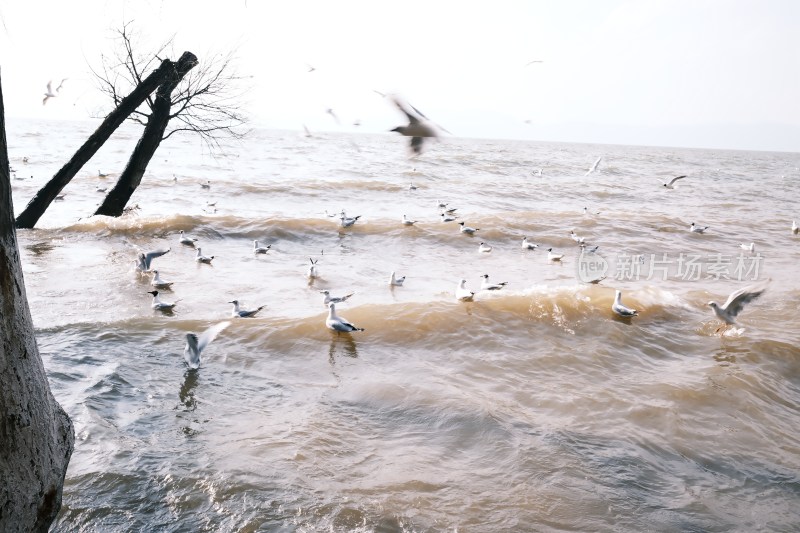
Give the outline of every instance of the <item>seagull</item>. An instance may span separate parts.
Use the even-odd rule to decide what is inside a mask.
[[[543,63],[543,60],[531,60],[533,61],[529,61],[525,66],[528,66],[532,64],[539,63]]]
[[[169,248],[165,250],[158,250],[145,253],[139,253],[136,261],[135,259],[136,266],[136,270],[140,272],[151,272],[151,263],[154,258],[162,256],[169,252],[172,248]]]
[[[451,208],[449,209],[445,209],[445,211],[444,211],[446,214],[455,216],[454,214],[457,209],[459,208]]]
[[[444,203],[439,200],[437,200],[437,207],[441,209],[442,209],[446,208],[448,204],[446,203]]]
[[[264,246],[260,246],[258,241],[254,239],[253,244],[253,250],[255,254],[265,254],[271,249],[271,245]]]
[[[59,85],[53,92],[52,87],[52,80],[47,83],[47,89],[45,93],[44,92],[45,97],[42,102],[44,106],[49,98],[56,97],[58,96],[58,94],[67,78],[64,78]]]
[[[201,249],[199,246],[197,249],[196,255],[196,259],[195,257],[196,262],[201,263],[211,264],[212,260],[216,257],[214,256],[206,256],[202,254]]]
[[[412,183],[414,182],[410,182],[409,186],[409,190],[417,190],[418,188],[417,186]]]
[[[584,244],[584,239],[583,237],[579,237],[572,229],[570,232],[570,236],[573,240],[574,241],[579,244]]]
[[[438,134],[436,129],[425,116],[414,107],[409,105],[414,112],[407,110],[404,104],[397,98],[393,96],[392,100],[397,108],[408,118],[408,125],[397,127],[389,131],[400,133],[405,136],[411,137],[410,144],[411,151],[417,155],[421,154],[424,138],[429,137],[437,138]]]
[[[800,231],[800,227],[798,227],[797,223],[793,219],[791,230],[792,230],[792,234],[797,235]]]
[[[670,181],[668,182],[662,183],[663,187],[667,188],[668,189],[675,189],[675,183],[679,180],[687,177],[686,175],[682,175],[674,178]]]
[[[589,248],[587,248],[585,244],[580,244],[581,249],[581,253],[588,253],[592,254],[596,253],[599,248],[599,245],[594,246]]]
[[[340,120],[334,112],[332,108],[327,108],[326,111],[326,113],[332,116],[336,122],[337,124],[341,124]]]
[[[583,209],[582,211],[584,215],[598,215],[601,213],[598,211],[591,213],[588,211],[588,207],[583,207]]]
[[[441,221],[444,222],[451,222],[456,220],[456,217],[453,216],[449,216],[444,213],[441,213]]]
[[[340,223],[341,227],[348,227],[353,226],[356,222],[362,215],[358,215],[354,217],[347,217],[343,211],[340,216]]]
[[[103,178],[105,178],[109,176],[109,174],[107,173],[103,173],[102,171],[98,170],[98,177]]]
[[[463,233],[471,235],[472,235],[476,232],[479,231],[479,228],[472,228],[467,226],[466,227],[464,222],[459,222],[460,227],[461,225],[460,232]]]
[[[178,301],[171,303],[161,301],[158,296],[160,291],[154,290],[152,291],[148,291],[148,295],[149,294],[153,295],[153,300],[151,306],[154,310],[164,311],[165,312],[172,311]]]
[[[552,248],[548,248],[548,260],[551,261],[560,261],[564,258],[564,254],[559,254],[552,252]]]
[[[335,303],[333,302],[328,303],[329,311],[326,321],[326,327],[331,330],[337,332],[337,335],[343,332],[347,333],[355,331],[364,331],[364,328],[359,328],[350,323],[344,318],[337,315],[335,311]]]
[[[474,296],[474,292],[470,291],[466,288],[466,279],[461,279],[458,285],[455,293],[456,297],[460,301],[473,301]]]
[[[487,254],[492,252],[492,246],[488,245],[484,242],[481,242],[479,245],[478,252],[481,253],[485,253]]]
[[[316,264],[318,263],[319,259],[315,260],[311,258],[309,258],[310,262],[310,265],[308,269],[306,274],[308,279],[314,279],[318,277],[318,272],[316,268]]]
[[[414,220],[408,219],[406,215],[404,214],[403,213],[402,220],[402,224],[407,226],[411,226],[415,224],[418,221]]]
[[[319,292],[324,295],[323,303],[326,307],[330,303],[340,303],[344,302],[355,294],[352,292],[342,296],[331,296],[330,291],[326,290],[320,290]]]
[[[206,189],[210,189],[210,180],[207,180],[206,183],[200,184],[201,188]]]
[[[169,282],[164,280],[160,278],[159,271],[153,268],[152,272],[154,276],[151,282],[152,286],[157,289],[170,289],[173,282]]]
[[[489,283],[489,274],[485,274],[481,276],[483,278],[480,289],[483,290],[488,290],[492,291],[495,290],[499,290],[506,286],[509,282],[503,282],[496,284]]]
[[[266,306],[260,306],[256,309],[250,310],[241,309],[238,300],[234,300],[227,303],[233,304],[233,308],[231,316],[235,318],[237,317],[242,318],[250,318],[255,316],[259,311]]]
[[[203,332],[199,336],[193,333],[186,333],[186,339],[187,343],[184,349],[184,358],[190,369],[197,369],[200,365],[200,356],[202,352],[214,339],[220,332],[230,325],[230,321],[224,321],[210,327]]]
[[[587,172],[585,175],[588,175],[593,172],[598,168],[598,166],[602,159],[602,156],[596,160],[592,166]]]
[[[306,125],[303,125],[304,131],[305,131],[304,136],[308,138],[312,137],[312,135]]]
[[[406,278],[406,276],[401,277],[397,279],[395,271],[392,271],[390,276],[389,283],[390,286],[402,286]]]
[[[180,244],[188,246],[194,247],[198,239],[196,238],[185,235],[183,230],[180,230],[180,238],[179,240]]]
[[[308,70],[307,71],[308,73],[312,72],[316,70],[317,69],[309,64],[306,64]]]
[[[535,250],[539,245],[532,243],[528,242],[527,237],[523,237],[522,243],[521,245],[522,249],[529,250]]]
[[[689,228],[691,232],[703,234],[708,228],[708,226],[702,228],[698,226],[696,226],[694,222],[692,222]]]
[[[629,318],[634,316],[638,316],[638,311],[627,307],[621,303],[621,294],[622,294],[620,290],[616,290],[614,303],[613,303],[611,308],[613,312],[622,317]]]
[[[751,242],[749,245],[743,243],[739,245],[740,248],[751,253],[755,252],[754,251],[754,243]]]
[[[763,294],[769,281],[768,279],[767,282],[757,285],[748,286],[731,293],[725,303],[721,306],[714,301],[710,301],[708,304],[712,309],[717,317],[726,323],[716,330],[718,331],[726,326],[736,324],[735,318],[742,310],[744,305],[754,300]]]

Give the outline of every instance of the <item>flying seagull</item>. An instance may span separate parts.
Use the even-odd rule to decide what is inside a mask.
[[[588,175],[593,172],[598,168],[598,166],[602,159],[602,156],[596,160],[592,166],[587,172],[585,175]]]
[[[214,339],[220,332],[230,325],[230,321],[224,321],[210,327],[200,334],[199,336],[193,333],[186,334],[186,345],[184,349],[184,358],[190,369],[197,369],[200,365],[200,356],[202,352]]]
[[[425,138],[438,138],[438,133],[436,127],[420,112],[408,103],[409,110],[405,103],[400,101],[397,97],[392,97],[392,101],[395,105],[408,119],[408,124],[404,126],[399,126],[389,131],[400,133],[405,136],[411,137],[410,144],[411,151],[416,155],[421,154],[423,143]]]
[[[59,85],[53,92],[52,87],[52,80],[47,83],[47,89],[44,94],[45,96],[42,102],[44,106],[49,98],[57,97],[63,85],[67,78],[64,78]]]
[[[708,304],[712,309],[717,317],[725,323],[716,330],[719,331],[727,326],[736,324],[735,319],[737,315],[741,312],[746,304],[761,296],[766,289],[766,286],[769,281],[768,279],[765,283],[748,286],[731,293],[725,303],[721,305],[712,300]]]
[[[675,184],[678,180],[688,177],[685,175],[674,177],[671,181],[662,183],[663,187],[667,188],[668,189],[675,189]]]

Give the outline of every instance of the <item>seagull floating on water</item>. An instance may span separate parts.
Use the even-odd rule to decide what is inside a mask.
[[[152,280],[151,279],[151,284],[154,288],[159,289],[166,290],[170,289],[174,282],[169,282],[160,278],[159,270],[153,269],[152,272],[154,276]]]
[[[675,189],[675,184],[678,180],[688,177],[685,175],[674,177],[671,181],[662,183],[663,187],[667,188],[668,189]]]
[[[449,216],[444,213],[441,213],[441,221],[444,222],[451,222],[456,220],[456,217],[453,216]]]
[[[597,252],[599,248],[599,244],[591,247],[587,247],[584,243],[580,245],[581,249],[581,253],[586,253],[593,254]]]
[[[405,136],[411,137],[410,144],[411,151],[416,155],[421,154],[423,143],[425,138],[434,138],[438,137],[438,132],[431,122],[420,112],[415,108],[409,104],[413,112],[405,108],[404,103],[394,96],[392,100],[395,105],[408,119],[408,124],[404,126],[399,126],[389,131],[400,133]]]
[[[337,332],[337,335],[343,332],[346,333],[357,331],[364,331],[364,328],[358,328],[344,318],[337,315],[335,311],[335,303],[333,302],[328,303],[329,311],[325,324],[327,328]]]
[[[204,189],[210,189],[211,183],[210,185],[210,180],[207,180],[206,183],[203,183],[199,186]]]
[[[534,250],[540,246],[537,244],[532,243],[527,240],[527,237],[523,237],[521,245],[522,249],[529,250]]]
[[[479,231],[479,228],[472,228],[465,225],[465,222],[459,222],[460,228],[460,232],[463,233],[467,234],[472,235],[476,232]]]
[[[696,226],[694,222],[692,222],[689,228],[691,232],[695,233],[699,233],[701,234],[705,232],[709,227],[708,226],[702,227]]]
[[[478,252],[481,253],[485,253],[487,254],[492,252],[493,248],[489,245],[482,241],[479,245]]]
[[[725,323],[716,330],[719,331],[727,326],[736,324],[735,318],[743,309],[746,304],[761,296],[766,289],[766,286],[770,279],[765,282],[760,284],[748,286],[731,293],[725,303],[721,306],[714,301],[710,301],[708,304],[712,309],[717,317]]]
[[[341,227],[348,227],[353,226],[356,222],[362,215],[358,215],[354,217],[347,217],[343,211],[340,215],[340,223]]]
[[[570,236],[572,240],[579,244],[584,244],[584,240],[586,240],[582,237],[579,237],[572,229],[570,232]]]
[[[252,310],[246,310],[241,308],[238,300],[234,300],[227,303],[233,304],[231,316],[235,318],[237,317],[242,318],[249,318],[253,317],[261,310],[266,306],[260,306],[256,309]]]
[[[616,290],[614,303],[613,303],[611,308],[613,312],[622,317],[629,318],[634,316],[638,316],[638,311],[627,307],[621,303],[621,294],[622,294],[620,290]]]
[[[499,290],[506,286],[509,282],[503,282],[495,284],[490,283],[488,274],[481,275],[482,279],[480,290],[488,290],[492,291],[495,290]]]
[[[473,301],[475,292],[469,291],[466,287],[466,279],[461,279],[458,284],[455,294],[456,298],[460,301]]]
[[[404,214],[403,213],[402,220],[403,225],[410,226],[414,225],[417,221],[415,220],[408,219],[406,215]]]
[[[344,302],[354,295],[354,292],[352,292],[342,296],[331,296],[329,290],[320,290],[319,292],[324,295],[323,303],[326,307],[330,303],[340,303]]]
[[[153,259],[164,255],[169,252],[172,248],[169,248],[165,250],[160,250],[152,251],[145,253],[139,253],[136,260],[134,261],[136,265],[136,270],[140,272],[151,272],[151,264]]]
[[[743,243],[739,245],[740,248],[751,253],[755,252],[754,251],[754,243],[751,242],[749,245]]]
[[[392,271],[390,276],[389,283],[390,286],[402,286],[406,278],[406,276],[400,277],[401,278],[396,277],[396,275],[395,271]]]
[[[194,247],[198,239],[196,238],[185,235],[183,230],[180,230],[180,238],[179,240],[180,244],[188,246]]]
[[[214,339],[220,332],[230,325],[230,321],[224,321],[210,327],[200,334],[199,336],[193,333],[186,333],[186,345],[184,349],[184,358],[186,363],[190,369],[198,369],[200,365],[201,361],[200,357],[202,352]]]
[[[153,299],[151,305],[154,310],[165,311],[172,311],[176,305],[178,301],[172,303],[166,302],[162,302],[159,297],[159,290],[152,290],[147,293],[153,295]]]
[[[548,260],[551,261],[560,261],[564,258],[564,254],[559,254],[552,252],[552,248],[548,248]]]
[[[260,246],[258,240],[254,240],[253,243],[253,250],[255,254],[266,254],[271,249],[271,245],[264,246]]]
[[[417,186],[412,183],[414,182],[410,182],[409,186],[409,190],[417,190],[418,188]]]
[[[797,235],[800,231],[800,227],[798,227],[797,223],[793,219],[791,230],[792,230],[792,234]]]
[[[197,249],[195,260],[199,263],[211,264],[212,260],[216,257],[214,256],[206,256],[202,254],[202,250],[199,246]]]
[[[317,262],[318,264],[319,259],[315,260],[311,258],[309,258],[310,262],[310,265],[307,271],[306,275],[308,279],[312,279],[312,280],[318,277],[318,272],[316,266]]]

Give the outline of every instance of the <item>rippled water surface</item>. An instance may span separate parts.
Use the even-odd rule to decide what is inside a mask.
[[[125,165],[139,132],[123,128],[65,189],[35,229],[19,231],[26,285],[40,349],[54,393],[74,421],[77,436],[56,531],[795,531],[800,529],[800,333],[798,324],[800,240],[789,228],[800,217],[800,154],[565,144],[445,138],[416,160],[407,160],[404,139],[387,135],[302,134],[260,130],[213,158],[194,139],[171,139],[161,147],[130,204],[138,207],[119,219],[90,216]],[[92,131],[94,123],[9,122],[8,133],[17,214]],[[255,319],[237,319],[207,348],[200,370],[188,371],[182,357],[185,335],[229,318],[233,298],[249,307],[266,306]],[[733,290],[769,279],[767,291],[741,313],[738,327],[721,332],[706,302],[724,301]],[[151,310],[149,278],[133,270],[137,252],[171,247],[154,265],[174,286],[162,299],[178,302],[173,314]],[[321,290],[356,294],[336,310],[366,331],[339,337],[326,329]],[[615,288],[641,315],[625,322],[610,312]],[[462,235],[456,222],[441,223],[438,202],[447,203],[477,235]],[[194,236],[213,266],[196,264],[194,249],[178,244],[179,230]],[[476,294],[473,302],[456,302],[454,290],[462,277]],[[327,215],[343,210],[360,221],[345,230]],[[482,274],[509,284],[500,291],[479,291]],[[583,254],[568,232],[573,231],[599,250]],[[318,259],[319,279],[307,280],[309,258]],[[273,246],[267,255],[253,255],[252,240]],[[660,184],[679,174],[689,175],[672,191]],[[407,278],[403,287],[388,287],[391,271]],[[703,236],[688,232],[690,222],[710,227]],[[523,235],[541,246],[533,252],[520,247]],[[562,262],[547,261],[547,247],[565,256]],[[403,213],[419,222],[410,228],[399,223]],[[491,254],[478,254],[480,241],[493,246]],[[739,249],[753,241],[755,253]],[[602,155],[597,171],[586,171]]]

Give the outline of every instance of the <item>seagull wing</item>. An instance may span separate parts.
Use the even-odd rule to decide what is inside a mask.
[[[61,89],[63,87],[64,83],[67,79],[68,78],[63,78],[65,79],[62,79],[59,85],[56,89],[57,94]]]
[[[53,94],[52,89],[52,80],[50,80],[47,84],[47,93],[48,95],[52,95]]]
[[[409,121],[410,125],[418,124],[420,122],[419,118],[407,110],[401,101],[396,97],[392,97],[392,100],[395,105],[401,112],[405,114]]]
[[[171,248],[167,248],[169,249],[163,250],[164,249],[153,251],[148,252],[145,254],[140,254],[143,256],[144,264],[149,270],[152,259],[162,256],[169,252]]]
[[[675,182],[679,180],[687,177],[686,175],[682,175],[674,178],[667,184],[670,186],[671,186],[675,184]]]
[[[230,321],[224,321],[210,327],[200,334],[197,340],[197,348],[198,352],[202,352],[208,344],[210,344],[220,332],[230,325]]]
[[[761,296],[766,289],[766,283],[764,284],[745,287],[732,293],[727,300],[721,307],[726,313],[735,318],[742,310],[746,304]]]

